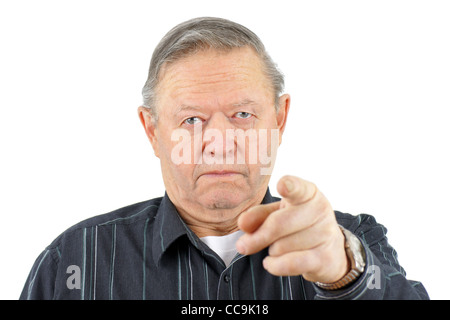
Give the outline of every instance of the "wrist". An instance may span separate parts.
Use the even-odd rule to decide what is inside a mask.
[[[358,238],[349,231],[345,229],[341,226],[339,226],[345,238],[345,250],[347,258],[347,271],[342,278],[337,281],[329,283],[315,282],[316,285],[321,288],[327,290],[333,290],[342,289],[350,285],[355,282],[364,271],[366,260],[364,248]]]

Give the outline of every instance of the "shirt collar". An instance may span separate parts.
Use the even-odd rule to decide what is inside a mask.
[[[185,234],[195,247],[199,248],[199,243],[200,241],[193,231],[184,223],[174,205],[171,201],[166,192],[159,206],[155,219],[152,246],[153,258],[156,265],[159,261],[162,255],[173,242]],[[269,189],[267,189],[266,193],[261,203],[264,204],[278,201],[279,199],[271,196]]]

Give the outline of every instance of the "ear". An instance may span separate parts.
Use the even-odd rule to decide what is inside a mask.
[[[279,105],[276,117],[277,121],[277,125],[279,130],[279,144],[281,144],[282,138],[284,131],[288,114],[290,106],[290,96],[287,94],[283,94],[285,95],[280,96],[278,101]]]
[[[156,131],[157,131],[156,126],[156,122],[153,117],[150,110],[146,107],[140,106],[138,109],[138,115],[143,126],[147,136],[153,148],[154,152],[157,157],[159,157],[157,138]]]

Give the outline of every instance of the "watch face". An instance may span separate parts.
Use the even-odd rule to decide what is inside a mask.
[[[354,234],[349,231],[345,229],[343,229],[344,234],[350,250],[352,254],[354,262],[354,268],[361,273],[364,271],[366,257],[365,256],[365,251],[360,241]]]

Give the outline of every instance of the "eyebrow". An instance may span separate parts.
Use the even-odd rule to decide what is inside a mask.
[[[237,103],[232,104],[233,107],[240,107],[245,106],[258,104],[256,102],[250,99],[245,99]]]
[[[198,110],[202,107],[196,106],[192,106],[181,104],[183,105],[181,105],[175,110],[175,114],[177,114],[183,111]]]
[[[177,114],[183,111],[193,111],[191,110],[197,111],[202,109],[201,106],[195,106],[182,104],[175,110],[175,114]],[[230,104],[233,107],[239,107],[251,105],[254,105],[258,104],[254,101],[250,99],[245,99],[238,102]]]

